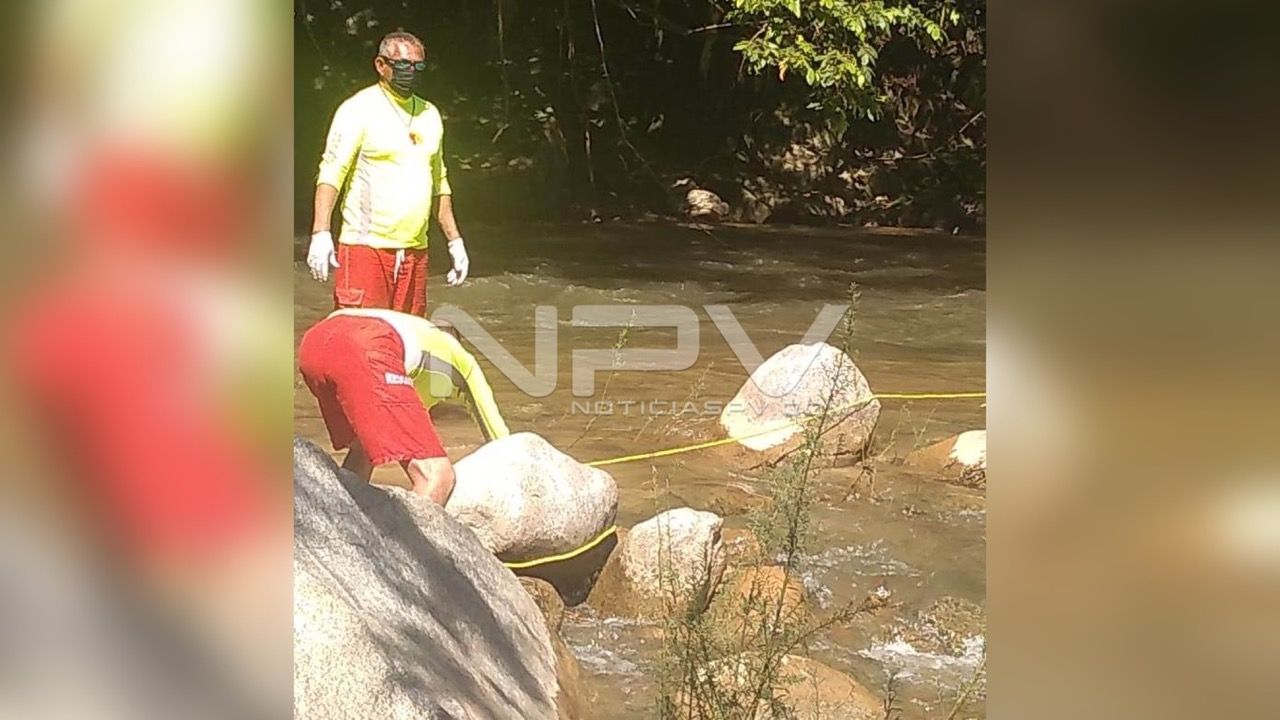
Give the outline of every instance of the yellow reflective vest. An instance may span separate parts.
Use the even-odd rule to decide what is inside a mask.
[[[425,406],[429,408],[444,399],[460,396],[466,403],[487,441],[508,436],[510,432],[501,416],[491,389],[474,356],[465,349],[455,337],[421,317],[385,309],[363,308],[340,309],[330,316],[345,315],[376,318],[391,325],[403,341],[405,348],[405,368]]]

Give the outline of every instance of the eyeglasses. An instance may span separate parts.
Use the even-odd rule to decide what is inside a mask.
[[[389,58],[385,56],[378,57],[390,65],[394,68],[400,70],[413,69],[419,72],[425,71],[426,67],[426,63],[422,61],[417,62],[409,60]]]

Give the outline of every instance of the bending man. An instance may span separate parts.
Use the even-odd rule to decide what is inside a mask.
[[[316,397],[334,449],[350,449],[342,466],[368,481],[375,466],[399,461],[412,483],[414,492],[443,505],[453,490],[455,474],[427,410],[444,398],[460,394],[467,402],[487,442],[509,434],[484,375],[475,360],[452,335],[422,317],[381,309],[344,309],[335,312],[306,332],[299,348],[299,369],[311,393]]]

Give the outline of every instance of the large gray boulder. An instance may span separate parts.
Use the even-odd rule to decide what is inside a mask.
[[[322,720],[356,718],[573,718],[574,692],[561,686],[560,678],[579,675],[558,637],[549,632],[537,606],[518,581],[471,533],[437,506],[404,491],[367,484],[342,471],[313,444],[294,439],[295,627],[294,718]]]
[[[657,618],[676,612],[699,611],[705,608],[723,577],[727,558],[721,534],[723,519],[713,513],[684,508],[665,511],[622,534],[617,549],[610,558],[586,602],[604,614],[622,617]]]
[[[731,452],[750,466],[773,464],[793,453],[804,444],[806,423],[814,427],[824,415],[823,453],[857,459],[868,446],[879,418],[881,406],[873,394],[864,375],[843,351],[823,342],[790,345],[770,357],[756,369],[720,415],[720,425],[729,437],[740,438]]]
[[[558,450],[540,436],[525,431],[488,443],[456,464],[457,484],[445,507],[448,513],[473,531],[485,547],[505,562],[521,562],[564,553],[578,548],[596,538],[613,524],[617,512],[618,492],[616,483],[608,472],[582,464]]]

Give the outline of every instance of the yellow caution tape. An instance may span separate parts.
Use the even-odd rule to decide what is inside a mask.
[[[741,439],[775,431],[780,428],[775,428],[769,430],[751,434],[742,438],[727,438],[704,442],[692,445],[678,447],[657,451],[594,461],[586,464],[590,466],[596,467],[679,454],[737,442]]]
[[[586,464],[596,467],[668,456],[734,443],[790,427],[797,426],[808,417],[802,417],[742,436],[725,438],[651,452],[594,461]],[[828,416],[859,407],[877,399],[986,399],[986,392],[961,392],[957,393],[887,393],[875,394],[843,410],[828,411]],[[618,527],[614,525],[586,544],[566,553],[520,562],[503,562],[504,566],[511,569],[523,569],[570,559],[590,551],[616,532]]]
[[[521,569],[554,562],[570,559],[591,550],[617,531],[618,527],[614,525],[586,544],[574,550],[562,554],[520,562],[503,562],[504,566],[513,569]]]
[[[988,396],[986,392],[978,391],[972,392],[944,393],[883,393],[872,395],[873,399],[984,399]]]
[[[593,467],[597,467],[668,456],[736,443],[748,439],[768,434],[791,427],[797,426],[810,416],[788,420],[780,424],[740,436],[725,438],[650,452],[594,461],[586,464]],[[982,399],[986,397],[986,392],[960,392],[958,393],[887,393],[875,394],[856,403],[842,410],[830,410],[827,415],[834,415],[860,407],[878,399]]]

